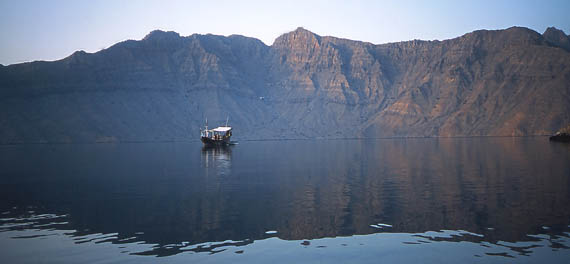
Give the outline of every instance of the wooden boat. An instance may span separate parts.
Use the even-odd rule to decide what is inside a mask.
[[[201,129],[201,140],[205,146],[225,146],[230,145],[231,142],[230,139],[232,135],[232,128],[227,125],[227,120],[225,126],[220,126],[213,129],[208,129],[207,121],[204,129]]]
[[[550,136],[549,140],[551,141],[566,142],[570,142],[570,135],[569,133],[565,133],[557,132],[555,135],[551,136]]]
[[[555,135],[549,137],[550,141],[569,142],[570,142],[570,125],[568,125],[568,126],[559,130]]]

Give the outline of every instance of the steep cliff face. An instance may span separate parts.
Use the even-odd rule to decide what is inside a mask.
[[[568,36],[558,29],[550,28],[542,35],[528,29],[514,27],[505,30],[473,32],[457,38],[443,41],[411,41],[378,45],[363,42],[320,36],[302,28],[278,37],[270,47],[258,40],[241,36],[192,35],[184,38],[173,32],[153,31],[142,40],[121,42],[107,49],[91,54],[79,51],[60,61],[27,63],[0,67],[0,139],[3,143],[174,140],[194,139],[205,118],[219,123],[229,115],[237,138],[342,138],[347,137],[525,135],[549,134],[570,122],[570,53],[568,49]]]
[[[444,41],[413,41],[380,45],[318,36],[301,28],[277,39],[272,48],[277,54],[273,65],[286,65],[290,71],[282,71],[279,80],[284,80],[283,90],[288,92],[281,98],[290,98],[290,103],[279,112],[291,117],[293,123],[303,131],[311,131],[316,123],[325,137],[340,137],[363,136],[374,137],[397,136],[470,136],[495,135],[508,136],[548,134],[567,122],[570,113],[569,98],[570,54],[535,32],[525,28],[514,27],[506,30],[492,31],[477,31],[458,38]],[[297,112],[289,115],[287,109]]]
[[[291,124],[299,135],[309,137],[352,137],[359,136],[362,123],[370,114],[365,112],[373,103],[377,103],[383,91],[383,74],[378,63],[368,51],[374,46],[366,43],[342,40],[330,37],[322,37],[301,28],[294,31],[278,38],[272,46],[272,53],[268,63],[277,69],[271,72],[272,84],[268,86],[269,93],[274,95],[275,108],[280,115],[280,122]]]
[[[392,134],[427,136],[435,135],[444,136],[492,135],[525,135],[549,133],[568,119],[569,85],[568,85],[570,54],[564,50],[547,45],[541,35],[524,28],[512,28],[501,31],[477,31],[458,38],[441,42],[408,42],[379,46],[379,52],[391,59],[396,68],[395,102],[379,112],[378,116],[370,123],[373,132],[387,130]]]

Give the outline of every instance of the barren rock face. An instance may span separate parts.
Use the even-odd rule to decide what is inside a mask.
[[[550,134],[570,123],[570,55],[567,46],[569,37],[559,30],[550,28],[542,35],[528,29],[515,27],[504,30],[476,31],[457,38],[443,41],[411,41],[378,45],[363,42],[320,36],[302,28],[278,37],[272,46],[266,46],[260,40],[239,36],[194,35],[182,38],[175,32],[153,31],[141,41],[125,41],[96,53],[77,52],[60,61],[25,63],[0,67],[0,142],[5,143],[32,142],[93,142],[111,138],[115,141],[184,140],[197,138],[198,128],[208,117],[211,126],[229,116],[237,138],[318,138],[420,136],[508,136]]]
[[[543,34],[544,37],[548,43],[554,46],[562,48],[570,52],[570,37],[567,35],[561,30],[559,30],[553,27],[549,27]]]

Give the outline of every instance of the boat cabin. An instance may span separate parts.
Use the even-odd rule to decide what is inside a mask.
[[[201,131],[201,137],[216,141],[217,140],[225,140],[230,138],[232,133],[231,129],[233,128],[226,126],[222,126],[212,129],[206,129]]]

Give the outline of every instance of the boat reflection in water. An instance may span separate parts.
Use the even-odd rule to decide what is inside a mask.
[[[209,169],[213,169],[215,174],[222,175],[228,175],[231,171],[231,165],[232,145],[204,145],[201,150],[202,158],[202,166],[207,169],[206,173],[209,174],[210,170]]]

